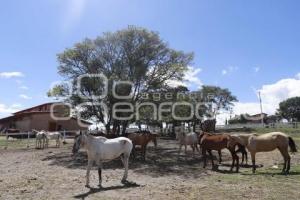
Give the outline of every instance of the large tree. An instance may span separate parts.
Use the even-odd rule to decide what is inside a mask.
[[[169,47],[167,43],[160,38],[158,33],[143,28],[131,27],[115,32],[105,33],[95,39],[86,39],[82,42],[75,44],[75,46],[67,49],[62,53],[58,54],[58,60],[59,64],[58,71],[66,80],[71,80],[73,87],[73,93],[67,100],[75,107],[81,103],[86,102],[91,104],[78,110],[86,118],[92,118],[106,125],[107,132],[112,124],[116,125],[120,122],[112,118],[112,108],[115,103],[120,102],[124,102],[137,103],[141,98],[141,94],[149,92],[159,91],[166,86],[166,80],[181,80],[185,71],[193,58],[193,54],[175,50]],[[120,80],[133,82],[133,95],[131,99],[119,99],[114,97],[112,93],[113,81],[118,81]],[[93,95],[100,95],[104,90],[104,86],[103,81],[98,78],[94,78],[82,79],[81,85],[80,94],[74,92],[77,85],[77,78],[84,74],[97,74],[99,73],[104,74],[108,80],[108,93],[105,98],[101,99],[97,98],[89,98]],[[130,93],[130,88],[128,85],[118,86],[117,92],[124,95]],[[104,102],[107,106],[107,111],[96,104]],[[121,123],[125,128],[129,122],[125,120]],[[81,99],[80,95],[86,97]],[[57,91],[53,93],[57,94]]]
[[[219,112],[223,110],[228,111],[232,108],[233,104],[233,103],[238,101],[236,97],[226,88],[222,88],[217,86],[212,86],[204,85],[200,91],[202,94],[203,100],[211,104],[210,112],[205,113],[210,117],[215,119]]]
[[[278,114],[282,116],[284,118],[290,121],[300,121],[300,97],[293,97],[281,102],[279,105]]]

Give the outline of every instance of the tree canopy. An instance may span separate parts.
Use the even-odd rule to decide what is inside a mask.
[[[105,33],[95,39],[86,39],[82,42],[75,44],[74,46],[57,55],[59,64],[58,69],[60,75],[72,82],[73,90],[72,95],[67,99],[74,107],[82,103],[88,103],[90,104],[80,110],[81,114],[86,118],[93,118],[100,122],[104,123],[108,129],[113,122],[112,115],[112,108],[115,103],[120,102],[126,102],[135,103],[141,100],[142,93],[147,93],[161,90],[167,86],[166,80],[181,80],[188,65],[193,61],[193,53],[187,53],[170,48],[167,42],[163,41],[157,32],[150,31],[144,28],[130,27],[119,31]],[[105,89],[103,79],[96,77],[90,77],[81,79],[80,90],[77,92],[77,78],[85,74],[98,74],[100,73],[106,76],[108,83],[108,93],[103,99],[97,98],[91,98],[91,96],[98,96],[102,94]],[[122,84],[118,85],[116,91],[125,94],[129,94],[131,90],[133,94],[130,99],[118,99],[112,93],[113,85],[113,81],[122,81],[131,81],[131,86]],[[50,96],[61,94],[61,85],[60,88],[53,89],[49,93]],[[98,103],[104,102],[107,106],[107,111],[100,107]],[[125,127],[127,122],[123,122]]]
[[[293,97],[281,102],[279,105],[278,114],[282,116],[284,118],[290,121],[300,121],[300,97]]]

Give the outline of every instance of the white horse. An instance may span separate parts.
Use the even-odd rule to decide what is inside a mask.
[[[99,185],[101,189],[102,179],[102,174],[103,162],[107,162],[120,157],[124,165],[125,171],[121,182],[126,183],[128,172],[128,163],[131,151],[133,147],[132,143],[130,139],[124,137],[120,137],[113,139],[108,139],[104,137],[98,136],[100,137],[95,137],[91,135],[87,134],[83,134],[81,133],[75,137],[75,141],[73,147],[73,154],[77,153],[81,146],[87,150],[88,159],[88,163],[86,177],[86,187],[89,187],[89,182],[90,170],[94,162],[98,165]]]
[[[49,140],[55,140],[56,142],[56,147],[60,147],[60,142],[61,144],[60,140],[62,139],[62,136],[60,132],[46,132],[47,139],[46,142],[46,146],[48,149]]]
[[[40,131],[42,132],[37,132],[36,135],[36,148],[40,148],[40,149],[45,147],[45,144],[47,139],[46,132],[44,131]]]
[[[198,152],[199,150],[197,145],[198,143],[198,136],[195,132],[185,133],[182,131],[176,133],[176,138],[179,142],[179,150],[178,155],[180,155],[181,149],[184,144],[185,148],[185,154],[187,154],[187,145],[190,145],[193,150],[193,156],[196,148]]]

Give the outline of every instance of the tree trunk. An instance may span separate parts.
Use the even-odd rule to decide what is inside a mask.
[[[122,130],[122,136],[126,136],[126,129],[128,125],[128,121],[123,121],[122,124],[123,129]]]
[[[106,134],[109,134],[110,132],[110,123],[107,123],[105,126],[106,130]]]

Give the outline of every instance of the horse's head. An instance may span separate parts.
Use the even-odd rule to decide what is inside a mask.
[[[228,148],[232,148],[236,146],[236,145],[240,145],[245,146],[245,144],[243,140],[241,140],[239,136],[235,135],[228,135],[228,139],[227,146]]]
[[[80,134],[75,136],[74,141],[73,150],[72,148],[72,153],[74,154],[78,153],[79,149],[83,146],[85,145],[85,134],[81,133],[81,132],[80,130]]]
[[[201,131],[200,132],[198,135],[198,140],[200,145],[202,139],[205,135],[209,135],[207,132]]]

